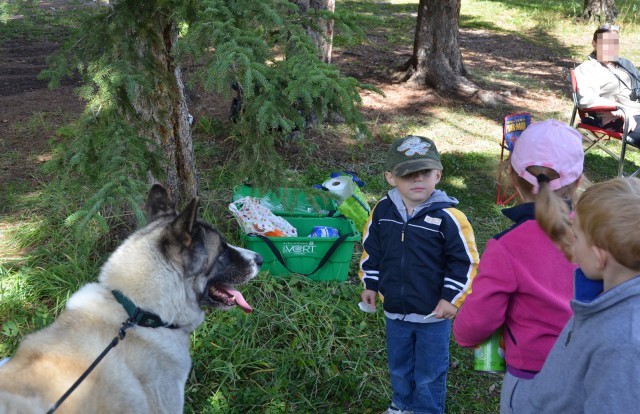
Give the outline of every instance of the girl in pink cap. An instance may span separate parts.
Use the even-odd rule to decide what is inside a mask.
[[[565,229],[564,224],[570,221],[570,206],[583,177],[582,172],[584,155],[581,135],[574,129],[560,121],[548,120],[531,124],[516,141],[510,159],[510,175],[512,183],[525,202],[502,211],[514,224],[488,241],[469,295],[454,320],[453,329],[456,342],[463,347],[476,347],[502,326],[507,370],[502,387],[500,407],[501,414],[512,413],[511,396],[515,388],[528,387],[542,366],[557,337],[572,313],[569,303],[573,296],[573,273],[576,268],[565,256],[564,252],[571,247],[555,243],[546,235]],[[558,211],[560,217],[544,216],[535,212]]]

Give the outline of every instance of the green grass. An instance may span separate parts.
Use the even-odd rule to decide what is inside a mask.
[[[71,0],[64,2],[57,2],[46,4],[40,1],[31,0],[25,1],[10,1],[2,0],[0,4],[0,41],[21,38],[37,39],[42,38],[54,41],[59,41],[61,36],[68,28],[76,26],[78,16],[93,12],[97,3],[80,0]]]
[[[591,50],[591,35],[599,23],[575,21],[582,13],[583,2],[562,0],[527,1],[509,0],[471,0],[462,2],[460,24],[460,28],[471,28],[484,29],[501,34],[512,34],[525,39],[534,44],[547,45],[551,50],[556,51],[566,48],[564,55],[580,62]],[[640,1],[634,0],[619,0],[615,2],[620,14],[615,24],[622,27],[620,49],[625,57],[635,62],[640,61],[640,46],[636,40],[640,31],[638,16]]]
[[[185,413],[379,413],[389,404],[390,392],[385,353],[384,319],[382,313],[367,315],[356,309],[361,288],[355,274],[360,248],[356,243],[349,280],[343,284],[313,283],[302,277],[278,278],[262,275],[242,290],[256,311],[249,316],[239,311],[211,312],[191,339],[194,367],[187,384]],[[572,104],[566,92],[539,85],[525,74],[500,72],[478,63],[471,72],[482,85],[510,85],[547,92],[564,102],[564,110],[543,107],[527,108],[503,105],[488,109],[461,104],[427,106],[418,116],[382,114],[369,122],[373,140],[356,140],[340,127],[328,127],[296,143],[282,142],[290,178],[303,187],[323,182],[332,171],[353,170],[366,182],[365,193],[372,204],[389,188],[380,171],[389,142],[402,135],[419,134],[434,138],[442,155],[445,170],[440,187],[460,200],[460,207],[472,222],[480,250],[491,236],[509,226],[495,205],[497,168],[502,118],[508,113],[530,110],[535,120],[550,118],[568,120]],[[90,226],[80,235],[65,221],[89,196],[82,187],[67,188],[42,171],[34,171],[37,184],[9,180],[0,195],[0,357],[11,354],[24,335],[49,323],[77,287],[95,278],[104,258],[130,229],[123,225],[108,232]],[[462,2],[461,30],[482,30],[494,35],[514,36],[529,45],[548,47],[549,53],[579,62],[590,50],[590,36],[595,25],[574,22],[581,9],[581,2],[549,0],[533,2],[469,0]],[[226,208],[232,197],[231,183],[240,180],[229,158],[224,122],[204,115],[195,121],[194,140],[200,177],[201,213],[235,243],[240,243],[236,225]],[[368,37],[366,45],[387,53],[411,49],[418,1],[339,1],[336,6],[352,12]],[[472,351],[452,343],[446,412],[487,414],[498,412],[501,375],[473,372]],[[621,49],[630,60],[640,61],[640,46],[635,41],[640,33],[636,16],[639,1],[618,1],[624,33]],[[59,12],[57,20],[49,16],[39,17],[47,30],[35,31],[33,23],[24,19],[0,25],[0,34],[43,36],[62,27],[68,15]],[[614,177],[617,163],[601,150],[592,150],[586,155],[585,170],[592,182]],[[53,128],[48,117],[34,110],[34,116],[20,128],[24,137],[33,137]],[[19,153],[9,148],[0,148],[0,167],[19,162]],[[640,152],[630,148],[631,161],[640,166]],[[325,141],[333,145],[331,156],[323,153]],[[336,49],[352,47],[338,39]],[[619,143],[608,143],[617,151]]]
[[[381,315],[367,315],[358,310],[353,300],[358,290],[351,283],[339,284],[315,283],[301,277],[275,279],[263,278],[252,283],[245,296],[257,309],[249,316],[235,311],[207,320],[194,336],[194,375],[197,381],[190,381],[187,394],[191,407],[201,407],[193,412],[229,413],[262,412],[266,413],[341,412],[375,412],[378,405],[377,395],[386,388],[385,379],[379,376],[380,366],[384,364],[384,342],[381,335],[383,327]],[[379,345],[363,347],[364,343]],[[222,360],[221,354],[230,356]],[[358,386],[354,387],[353,381],[358,381]]]

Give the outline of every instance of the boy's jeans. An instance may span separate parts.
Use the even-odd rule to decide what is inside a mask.
[[[391,384],[393,390],[392,401],[394,405],[402,410],[411,410],[416,414],[444,414],[446,391],[446,380],[449,363],[449,347],[451,324],[450,319],[435,323],[416,323],[386,318],[387,350]]]

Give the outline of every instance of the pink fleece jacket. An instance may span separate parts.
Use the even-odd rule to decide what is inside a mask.
[[[573,273],[575,268],[553,244],[534,220],[526,220],[498,238],[489,240],[480,261],[478,273],[472,283],[471,291],[454,320],[453,331],[456,342],[462,347],[472,347],[478,345],[504,324],[505,357],[508,365],[519,370],[539,371],[558,336],[572,313],[569,303],[573,296]]]

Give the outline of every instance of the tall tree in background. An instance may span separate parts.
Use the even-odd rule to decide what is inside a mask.
[[[425,85],[435,89],[443,94],[459,96],[482,103],[491,103],[500,98],[494,94],[481,89],[467,78],[468,74],[463,63],[458,41],[460,8],[461,0],[420,0],[412,55],[408,61],[394,70],[392,77],[397,81],[404,81],[418,85]]]
[[[587,21],[596,20],[603,23],[606,22],[610,23],[615,21],[619,13],[619,12],[615,5],[615,0],[584,0],[584,8],[582,16],[582,19]]]
[[[156,1],[114,0],[98,6],[91,13],[83,15],[71,37],[50,62],[50,69],[43,73],[55,87],[64,76],[70,76],[78,69],[85,80],[80,93],[87,103],[86,115],[80,120],[71,145],[67,144],[68,167],[85,178],[88,188],[97,191],[87,212],[90,217],[111,200],[128,199],[130,207],[142,204],[132,196],[143,194],[149,182],[162,181],[178,203],[191,199],[197,192],[196,169],[180,62],[176,58],[179,24],[184,21],[187,8],[180,0]]]
[[[173,16],[172,2],[143,2],[113,1],[112,13],[131,13],[127,26],[123,27],[123,34],[130,39],[128,53],[122,55],[129,60],[131,70],[139,73],[151,75],[149,79],[143,81],[130,94],[120,91],[121,100],[118,105],[118,111],[133,125],[139,125],[137,133],[152,139],[165,157],[162,167],[165,186],[173,192],[175,199],[185,201],[195,197],[197,192],[196,168],[183,81],[180,64],[174,57],[178,39],[178,21]],[[154,182],[158,179],[151,172],[150,181]],[[148,22],[144,27],[136,22]]]
[[[44,73],[54,84],[79,69],[86,83],[81,93],[88,103],[86,115],[75,132],[73,145],[66,143],[68,167],[93,184],[96,194],[87,211],[89,215],[97,213],[107,201],[144,193],[149,180],[161,180],[171,188],[178,203],[188,201],[197,191],[197,176],[181,67],[187,62],[200,69],[190,75],[191,85],[230,95],[232,85],[241,85],[243,103],[236,122],[227,133],[237,145],[235,168],[241,169],[237,175],[262,184],[279,180],[284,170],[274,144],[295,129],[304,130],[305,114],[314,113],[320,121],[328,113],[338,113],[354,131],[367,131],[358,108],[361,88],[370,88],[354,79],[342,76],[338,70],[320,59],[317,47],[307,33],[307,18],[301,18],[298,6],[289,0],[238,1],[206,0],[195,2],[188,0],[112,0],[83,21],[72,38],[55,57],[51,69]]]
[[[309,14],[310,10],[314,11],[319,16],[313,24],[307,25],[307,30],[309,35],[318,49],[321,60],[325,63],[331,63],[332,46],[334,26],[334,19],[321,12],[335,13],[335,0],[295,0],[304,16]]]

